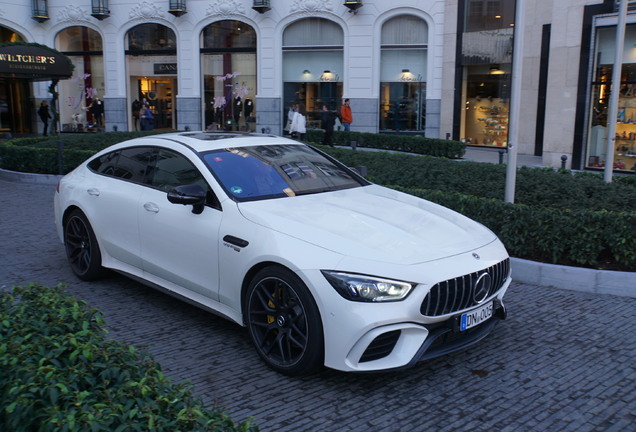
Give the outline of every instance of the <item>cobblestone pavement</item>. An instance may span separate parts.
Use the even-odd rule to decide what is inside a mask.
[[[582,293],[514,283],[506,297],[509,316],[481,343],[467,350],[422,363],[407,371],[373,374],[350,374],[327,370],[302,378],[288,378],[271,371],[259,360],[243,328],[118,275],[93,283],[80,282],[71,274],[54,230],[52,204],[54,186],[0,182],[0,289],[31,282],[47,285],[68,282],[68,290],[104,312],[112,337],[134,345],[147,347],[172,379],[189,381],[207,404],[225,408],[236,421],[252,416],[262,431],[606,431],[636,431],[636,299]]]

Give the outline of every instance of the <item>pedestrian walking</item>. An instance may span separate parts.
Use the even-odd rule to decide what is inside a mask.
[[[48,103],[46,101],[42,101],[39,108],[37,112],[44,125],[43,128],[43,136],[48,136],[48,127],[49,121],[52,117],[49,111]]]
[[[305,135],[306,131],[306,122],[305,111],[304,107],[300,107],[293,117],[292,122],[290,129],[292,137],[300,139],[300,140],[304,140]]]
[[[322,145],[327,145],[333,147],[333,137],[335,121],[336,117],[334,113],[330,111],[327,105],[323,105],[322,109],[321,118],[321,124],[323,132],[324,133],[323,138]]]
[[[350,131],[350,126],[352,122],[352,111],[350,107],[350,99],[346,98],[340,110],[341,122],[343,126],[345,131]]]

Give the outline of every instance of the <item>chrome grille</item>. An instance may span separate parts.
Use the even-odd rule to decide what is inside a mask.
[[[491,279],[491,286],[487,296],[490,297],[500,289],[510,274],[510,260],[507,259],[486,269],[441,282],[433,286],[421,305],[420,312],[426,316],[438,316],[448,314],[474,306],[478,304],[474,299],[475,284],[480,276],[487,272]]]

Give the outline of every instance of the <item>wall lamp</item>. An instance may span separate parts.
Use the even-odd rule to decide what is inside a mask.
[[[91,0],[91,15],[97,19],[102,20],[110,16],[110,12],[108,4],[108,0]]]
[[[179,17],[183,15],[188,12],[187,11],[186,0],[170,0],[168,12],[172,14],[177,17]]]
[[[360,0],[346,0],[343,5],[349,8],[349,12],[352,13],[356,14],[358,9],[363,6],[362,5],[362,1]]]
[[[505,71],[501,69],[499,65],[492,65],[490,68],[490,74],[496,75],[499,74],[505,74]]]
[[[48,9],[47,0],[32,0],[32,19],[40,23],[46,22],[49,18],[48,13]]]
[[[271,9],[270,4],[270,0],[254,0],[253,3],[252,9],[262,14],[270,10]]]

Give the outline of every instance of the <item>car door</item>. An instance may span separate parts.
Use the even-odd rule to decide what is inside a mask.
[[[90,162],[89,167],[96,175],[91,176],[85,191],[89,199],[85,200],[85,211],[95,231],[100,239],[100,244],[106,253],[105,260],[113,259],[117,262],[110,262],[107,266],[128,270],[126,264],[141,270],[140,247],[138,225],[138,213],[139,201],[141,194],[146,188],[143,184],[149,163],[154,160],[152,147],[143,146],[127,148],[109,153]]]
[[[214,300],[218,300],[218,285],[219,281],[218,262],[219,229],[223,214],[211,190],[198,169],[183,154],[167,149],[159,149],[155,166],[148,178],[148,186],[142,193],[139,204],[139,218],[142,264],[145,272],[183,288]],[[193,213],[193,206],[169,203],[166,193],[175,186],[198,183],[208,192],[208,201],[202,213],[198,214]]]

